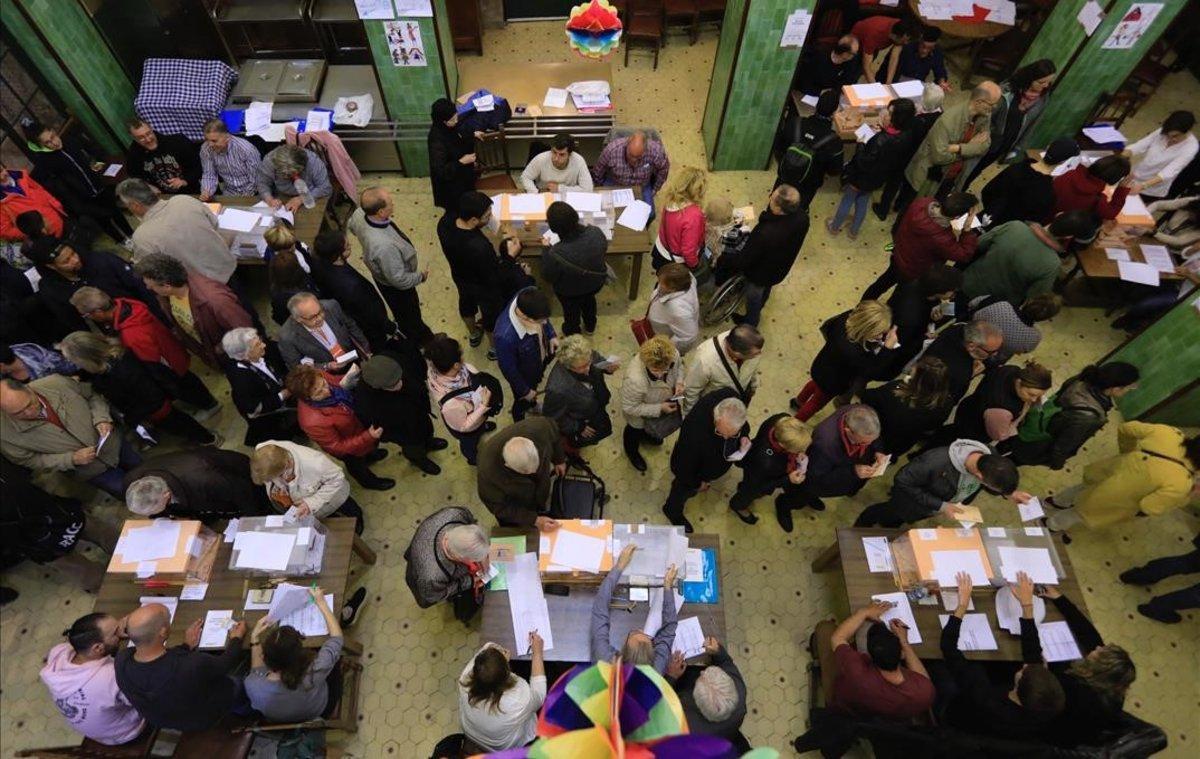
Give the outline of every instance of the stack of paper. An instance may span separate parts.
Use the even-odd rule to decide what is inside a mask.
[[[219,228],[235,232],[246,233],[250,232],[261,223],[261,213],[233,208],[226,208],[218,217],[218,224]]]
[[[1126,281],[1156,287],[1160,285],[1160,275],[1159,270],[1148,264],[1130,261],[1117,261],[1119,279]]]
[[[649,588],[649,608],[647,612],[647,616],[642,629],[645,634],[653,637],[662,626],[662,609],[664,594],[664,587]],[[672,588],[674,597],[676,614],[680,610],[684,602],[683,594]]]
[[[969,614],[963,616],[957,646],[959,651],[985,651],[998,650],[999,647],[992,631],[986,614],[981,613]],[[947,625],[950,615],[941,613],[939,617],[942,629]]]
[[[999,546],[997,550],[1000,558],[1002,575],[1008,582],[1016,583],[1018,572],[1025,572],[1036,584],[1059,584],[1059,578],[1050,556],[1049,551],[1045,548],[1029,548],[1013,546]]]
[[[593,192],[566,192],[563,200],[581,214],[586,213],[591,213],[593,214],[602,213],[602,194]]]
[[[690,617],[678,620],[672,648],[672,652],[680,652],[686,660],[704,654],[704,635],[698,617]]]
[[[292,627],[305,636],[313,636],[328,635],[329,629],[323,615],[315,603],[310,603],[307,598],[307,590],[305,590],[305,604],[292,608],[285,616],[277,617],[269,611],[268,614],[274,619],[278,619],[280,625]],[[334,594],[325,594],[324,599],[327,605],[332,608],[334,601]],[[277,589],[272,600],[272,606],[276,606],[274,601],[280,597],[281,593]]]
[[[154,561],[174,556],[178,545],[180,533],[180,524],[172,520],[155,520],[151,526],[131,529],[118,541],[115,552],[122,557],[123,563],[137,563]]]
[[[276,571],[282,571],[286,568],[295,545],[295,535],[285,533],[243,532],[237,534],[233,542],[233,549],[238,552],[236,568]]]
[[[862,541],[868,564],[869,571],[873,573],[892,572],[894,565],[890,546],[886,537],[881,536],[877,537],[863,537]]]
[[[904,80],[906,81],[895,82],[890,86],[897,98],[915,99],[923,97],[924,89],[924,82],[917,80]]]
[[[561,108],[565,107],[568,94],[567,89],[553,87],[549,87],[543,101],[543,106],[553,108]]]
[[[273,106],[271,102],[254,101],[245,109],[244,118],[244,129],[246,133],[253,134],[268,128],[270,125]]]
[[[517,654],[526,655],[530,652],[529,634],[536,631],[544,641],[544,649],[553,650],[553,636],[539,572],[537,554],[528,552],[517,555],[508,569],[508,584],[509,602]]]
[[[1158,245],[1141,245],[1140,249],[1146,264],[1161,272],[1168,273],[1173,273],[1176,267],[1167,247]]]
[[[307,111],[305,122],[305,132],[330,131],[332,112],[327,110],[314,110]]]
[[[1066,621],[1057,621],[1038,625],[1039,637],[1044,657],[1048,663],[1077,660],[1082,659],[1083,655]]]
[[[636,199],[628,205],[618,218],[616,223],[627,228],[637,231],[644,230],[649,220],[649,217],[653,209],[650,205],[641,200]]]
[[[1127,141],[1126,137],[1118,130],[1110,124],[1099,124],[1085,127],[1082,130],[1084,135],[1099,145],[1113,145],[1124,146]]]

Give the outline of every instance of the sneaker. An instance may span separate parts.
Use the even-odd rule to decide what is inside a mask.
[[[494,349],[490,349],[487,351],[486,358],[490,361],[496,362],[498,358],[496,353]]]
[[[692,523],[685,517],[681,517],[679,522],[670,519],[670,517],[667,513],[665,506],[662,509],[663,514],[667,516],[672,525],[679,526],[683,526],[685,530],[685,534],[691,534],[694,530]]]
[[[431,451],[445,450],[449,445],[447,440],[435,437],[429,440],[426,445],[427,449]]]
[[[840,228],[834,228],[832,222],[832,218],[826,222],[825,227],[830,236],[836,236],[841,232]]]
[[[858,232],[851,227],[847,232],[848,239],[852,241],[856,240],[858,236]]]
[[[353,626],[361,609],[365,603],[367,596],[365,587],[359,587],[345,602],[340,613],[340,623],[343,628],[347,628]]]
[[[1150,603],[1137,605],[1137,611],[1144,616],[1155,621],[1168,624],[1174,624],[1178,623],[1182,620],[1182,616],[1173,610],[1161,610],[1155,609]]]
[[[484,334],[481,330],[480,332],[471,334],[468,340],[470,347],[478,347],[483,341]]]

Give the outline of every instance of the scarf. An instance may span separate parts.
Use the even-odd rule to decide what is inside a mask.
[[[467,568],[471,575],[473,585],[472,589],[477,601],[481,600],[483,591],[484,584],[482,578],[484,574],[483,565],[477,562],[468,561],[463,563]]]
[[[957,156],[955,161],[948,166],[944,174],[944,180],[954,180],[962,171],[964,167],[964,161],[960,152]],[[974,120],[972,117],[967,123],[962,136],[959,141],[959,145],[969,143],[975,134],[975,127]]]
[[[858,461],[864,457],[869,449],[870,443],[853,443],[849,438],[849,431],[846,424],[844,415],[839,421],[839,432],[844,449],[850,459]]]
[[[331,393],[329,397],[321,400],[309,400],[305,402],[311,406],[317,408],[329,408],[338,405],[343,405],[352,411],[354,408],[353,396],[349,391],[337,384],[329,383],[330,394]]]
[[[1018,108],[1022,113],[1026,112],[1035,105],[1038,100],[1042,97],[1042,93],[1034,92],[1027,90],[1022,93],[1018,104]]]
[[[785,455],[787,460],[786,470],[789,474],[797,469],[800,454],[788,452],[778,443],[774,434],[774,428],[768,430],[768,442],[772,449],[777,452]]]

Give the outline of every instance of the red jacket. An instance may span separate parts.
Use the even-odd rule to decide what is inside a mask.
[[[1055,214],[1076,210],[1091,211],[1104,220],[1114,220],[1122,209],[1130,189],[1125,186],[1118,186],[1113,193],[1111,200],[1104,195],[1105,182],[1089,172],[1088,167],[1079,166],[1053,180],[1056,204]]]
[[[965,231],[957,239],[949,226],[943,227],[930,216],[929,208],[934,199],[929,197],[915,199],[909,206],[894,235],[893,257],[902,279],[906,281],[916,280],[931,268],[946,261],[959,262],[971,261],[976,252],[978,235],[971,231]]]
[[[151,313],[146,305],[134,299],[113,298],[114,312],[112,326],[117,333],[123,345],[141,361],[151,363],[163,363],[179,376],[183,376],[190,368],[190,357],[186,349],[163,323]]]
[[[663,210],[659,230],[659,239],[664,247],[671,253],[682,258],[685,265],[690,269],[694,269],[698,266],[705,235],[705,215],[697,204],[691,204],[675,211]]]
[[[28,211],[38,211],[43,218],[47,232],[53,237],[62,237],[64,214],[61,203],[26,172],[13,170],[9,170],[9,174],[24,194],[0,190],[0,239],[11,241],[23,241],[27,236],[15,226],[16,216]]]
[[[316,407],[303,401],[298,404],[298,419],[300,428],[311,440],[319,445],[326,453],[339,458],[350,456],[364,456],[372,452],[378,445],[378,440],[372,437],[351,408],[343,404],[321,407]],[[331,383],[337,383],[340,379],[326,373],[326,379]]]

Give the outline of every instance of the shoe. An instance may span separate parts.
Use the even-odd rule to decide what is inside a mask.
[[[489,432],[493,431],[497,429],[496,423],[491,421],[487,421],[482,425],[480,429],[484,432]]]
[[[626,454],[629,461],[636,470],[643,473],[647,471],[647,464],[639,451],[633,451]]]
[[[212,405],[206,408],[199,409],[191,415],[197,421],[203,423],[220,412],[221,408],[221,404],[215,401]]]
[[[209,430],[212,437],[211,440],[201,444],[220,448],[224,444],[225,440],[223,436],[218,432]]]
[[[1173,610],[1157,611],[1150,603],[1137,605],[1137,611],[1144,616],[1155,621],[1168,624],[1175,624],[1182,621],[1182,616]]]
[[[493,362],[497,361],[497,355],[494,349],[488,349],[486,356],[488,360]]]
[[[1136,567],[1119,574],[1119,579],[1122,583],[1141,586],[1147,586],[1155,584],[1160,578],[1149,573],[1145,567]]]
[[[423,459],[410,460],[412,464],[418,468],[423,472],[430,475],[438,475],[442,471],[439,465],[438,465],[427,457]]]
[[[471,347],[478,347],[483,341],[484,334],[481,330],[480,332],[474,333],[469,336],[468,342]]]
[[[1055,509],[1060,510],[1065,510],[1071,508],[1067,506],[1060,506],[1055,500],[1053,496],[1049,496],[1043,502],[1043,503],[1050,506]]]
[[[826,510],[826,506],[823,500],[814,496],[804,504],[809,508],[818,512],[822,512]]]
[[[789,408],[794,412],[799,412],[800,404],[796,397],[789,398]]]
[[[366,489],[371,490],[376,490],[381,491],[388,490],[394,487],[396,483],[394,479],[390,478],[381,478],[377,477],[367,481],[359,481],[359,484]]]
[[[875,202],[871,207],[878,219],[882,221],[886,220],[889,212],[888,209]]]
[[[642,436],[641,441],[645,444],[653,447],[657,447],[662,445],[664,441],[647,433]]]
[[[587,336],[594,335],[596,327],[594,326],[590,327],[584,326],[582,328],[582,333]]]
[[[3,606],[15,600],[19,597],[19,593],[14,589],[6,587],[0,587],[0,606]]]
[[[343,628],[347,628],[353,626],[361,609],[366,601],[367,595],[365,587],[360,587],[345,602],[341,610],[340,617],[340,623]]]
[[[380,446],[366,456],[366,460],[372,463],[380,461],[387,457],[388,453],[387,449]]]
[[[445,450],[449,445],[447,440],[435,437],[429,440],[426,444],[427,449],[431,451]]]
[[[852,228],[850,228],[847,232],[848,239],[852,241],[856,240],[859,233]]]
[[[786,506],[782,506],[776,503],[775,510],[777,521],[782,529],[787,533],[791,533],[794,529],[794,525],[792,517],[792,509]]]
[[[663,514],[668,518],[672,525],[679,526],[683,526],[686,534],[691,534],[694,530],[692,523],[685,517],[681,517],[679,522],[674,521],[667,512],[665,506],[662,509]]]
[[[732,513],[740,519],[744,524],[753,525],[758,523],[759,519],[756,515],[751,512],[743,513],[735,509],[731,509]]]
[[[830,236],[836,236],[841,232],[840,228],[836,229],[832,226],[832,219],[826,222],[825,227]]]
[[[794,750],[801,754],[818,751],[821,747],[821,743],[816,737],[813,731],[810,731],[795,739],[792,743]]]

